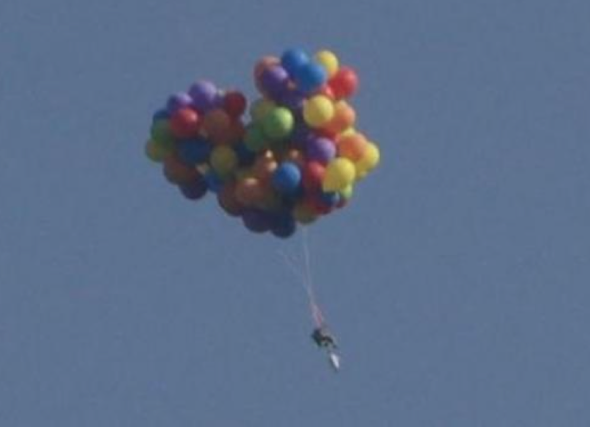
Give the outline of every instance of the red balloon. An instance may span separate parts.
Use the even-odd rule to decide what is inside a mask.
[[[187,107],[178,110],[173,114],[170,120],[170,128],[173,135],[179,139],[185,139],[195,137],[198,133],[200,125],[199,115],[196,111]]]
[[[304,200],[304,204],[310,208],[312,212],[318,215],[325,215],[333,211],[335,209],[327,204],[319,197],[319,192],[311,192],[305,196]]]
[[[355,93],[357,89],[359,84],[359,80],[357,74],[352,68],[348,67],[341,67],[338,71],[329,81],[328,83],[337,99],[347,98],[351,96]]]
[[[245,135],[245,127],[240,120],[234,120],[230,125],[228,132],[228,144],[233,145],[243,140]]]
[[[336,132],[329,128],[321,128],[316,131],[319,137],[320,136],[329,139],[336,142],[338,136],[338,132]]]
[[[325,173],[325,167],[320,163],[315,161],[311,161],[306,164],[303,169],[302,178],[302,184],[305,189],[309,191],[318,191],[320,190]]]
[[[246,109],[247,101],[245,97],[241,92],[237,91],[230,91],[225,94],[224,99],[224,109],[231,117],[236,118],[240,117],[244,113]]]

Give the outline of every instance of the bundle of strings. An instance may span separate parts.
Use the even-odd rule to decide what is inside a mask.
[[[307,229],[302,229],[302,235],[301,246],[303,257],[302,267],[298,267],[297,263],[294,257],[289,257],[284,251],[279,251],[279,254],[293,273],[299,280],[307,296],[309,306],[313,322],[318,328],[324,326],[325,320],[317,301],[311,266],[311,257],[310,253],[308,232]]]

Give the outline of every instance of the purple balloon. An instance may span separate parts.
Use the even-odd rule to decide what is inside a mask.
[[[196,180],[186,184],[180,185],[179,188],[183,195],[188,199],[193,200],[197,200],[203,197],[207,193],[208,189],[207,184],[204,179],[200,178]]]
[[[303,124],[298,124],[294,129],[291,135],[291,139],[294,147],[299,149],[305,151],[309,139],[313,137],[313,133],[308,127]]]
[[[333,141],[327,138],[323,137],[312,137],[307,140],[305,149],[306,155],[309,160],[316,161],[323,164],[327,164],[330,160],[334,158],[336,154],[336,147]]]
[[[193,101],[193,106],[201,113],[205,113],[210,110],[219,106],[221,96],[219,95],[217,87],[212,82],[206,81],[199,81],[192,85],[189,90],[189,94]]]
[[[274,99],[279,99],[286,91],[289,79],[289,75],[283,67],[279,65],[275,65],[264,69],[260,77],[260,83],[263,89]]]
[[[285,106],[291,110],[295,114],[302,112],[305,99],[305,95],[297,90],[289,89],[285,88],[281,93],[279,99],[279,103]]]
[[[193,105],[193,100],[188,93],[181,92],[170,96],[167,103],[167,110],[169,114],[174,114],[177,110]]]
[[[257,233],[261,233],[265,232],[269,230],[271,226],[269,215],[264,213],[265,212],[255,209],[245,210],[242,214],[242,220],[246,228],[251,231]]]

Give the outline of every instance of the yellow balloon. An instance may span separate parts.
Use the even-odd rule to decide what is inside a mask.
[[[167,156],[171,154],[173,150],[167,145],[158,143],[150,139],[145,146],[145,153],[148,158],[154,162],[161,163]]]
[[[340,136],[352,135],[358,133],[358,132],[354,126],[351,126],[340,133]]]
[[[237,181],[240,181],[245,179],[254,177],[254,175],[253,171],[251,167],[242,167],[236,170],[235,169],[234,175]]]
[[[219,145],[214,148],[212,152],[210,161],[213,168],[218,174],[222,176],[226,175],[234,170],[238,162],[237,155],[231,147],[224,145]]]
[[[317,215],[313,211],[311,207],[305,204],[301,203],[296,205],[293,211],[293,216],[296,221],[301,224],[309,224],[317,219]]]
[[[334,109],[334,103],[327,97],[323,95],[317,95],[304,102],[303,113],[305,122],[312,128],[319,128],[326,124],[333,118],[335,110]]]
[[[331,78],[338,71],[339,67],[339,61],[337,56],[332,52],[328,50],[324,50],[317,52],[315,56],[315,60],[325,69],[327,73],[329,78]]]
[[[364,171],[358,171],[357,169],[356,180],[356,181],[360,181],[364,179],[368,174],[368,172]]]
[[[379,163],[380,159],[380,152],[378,147],[374,142],[369,142],[366,148],[362,158],[355,163],[355,166],[358,179],[362,179],[371,171],[376,168]]]
[[[322,185],[323,190],[327,192],[340,191],[353,184],[356,175],[356,171],[354,163],[348,159],[340,157],[337,157],[328,163]]]
[[[260,208],[267,211],[275,212],[280,210],[282,203],[281,199],[278,194],[272,191],[265,192],[262,199],[257,205]]]

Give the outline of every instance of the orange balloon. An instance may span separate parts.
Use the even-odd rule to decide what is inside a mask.
[[[201,130],[204,135],[209,138],[215,143],[225,143],[229,137],[231,122],[229,115],[222,109],[216,109],[207,113],[203,118]]]
[[[368,145],[366,138],[360,133],[355,133],[348,135],[342,135],[338,138],[337,143],[338,155],[346,158],[354,162],[360,160],[363,156]]]
[[[334,134],[339,134],[348,128],[352,127],[356,121],[356,113],[353,107],[345,101],[341,100],[335,104],[335,110],[333,119],[322,128]]]
[[[265,192],[262,183],[258,179],[253,177],[249,177],[242,180],[237,183],[235,192],[236,200],[246,206],[252,206],[256,204],[261,202],[265,196]]]
[[[237,200],[236,193],[236,183],[229,183],[223,186],[217,197],[219,204],[226,213],[231,216],[239,216],[243,208],[242,204]]]
[[[218,142],[224,144],[234,145],[243,140],[245,135],[245,127],[241,121],[237,120],[233,120],[230,124],[225,134],[219,136],[223,136],[223,139]]]
[[[303,154],[300,150],[292,148],[283,153],[282,157],[282,161],[287,161],[292,162],[296,164],[301,168],[304,166],[305,162],[305,158]]]
[[[163,171],[166,178],[171,182],[177,184],[181,184],[188,183],[197,179],[200,175],[198,171],[194,168],[188,166],[183,163],[175,156],[171,155],[164,159],[163,164]]]
[[[268,182],[276,168],[278,167],[278,163],[272,151],[268,150],[256,160],[253,166],[253,172],[256,178],[264,182]]]
[[[254,70],[254,77],[256,81],[261,75],[264,71],[265,69],[273,65],[277,65],[280,64],[280,59],[274,56],[266,56],[262,58],[256,63]]]

